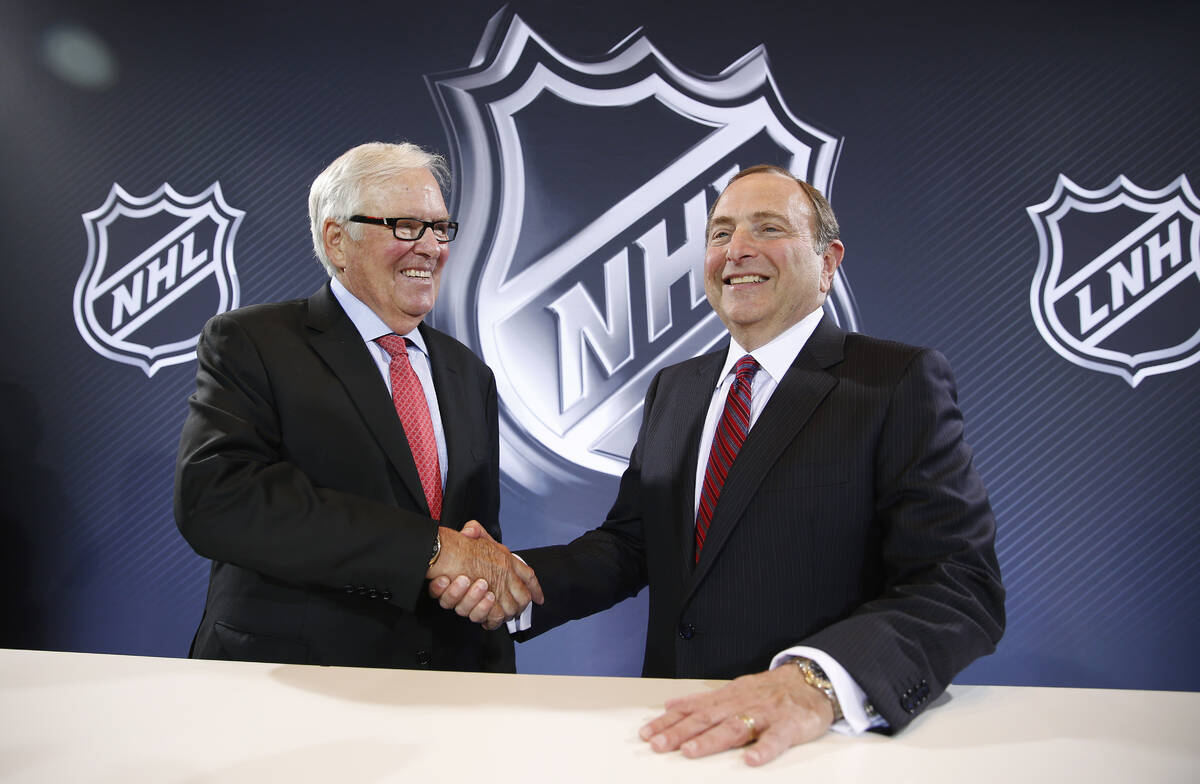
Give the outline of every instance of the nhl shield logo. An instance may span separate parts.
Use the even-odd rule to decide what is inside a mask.
[[[1040,258],[1031,289],[1031,308],[1036,325],[1045,340],[1063,357],[1084,367],[1121,376],[1134,388],[1148,376],[1185,368],[1200,360],[1200,205],[1185,176],[1157,192],[1143,189],[1122,176],[1101,190],[1085,190],[1060,174],[1050,199],[1027,209],[1039,236]]]
[[[841,139],[794,117],[780,97],[761,46],[711,78],[688,74],[671,63],[642,34],[631,35],[600,58],[577,61],[555,50],[516,16],[503,12],[493,17],[468,69],[426,77],[452,141],[456,215],[463,227],[452,254],[455,264],[472,267],[443,281],[435,322],[477,351],[496,373],[506,474],[531,490],[623,472],[639,426],[645,391],[658,369],[711,350],[728,335],[706,300],[702,277],[706,213],[725,183],[738,169],[765,162],[783,165],[828,195]],[[858,328],[852,293],[840,271],[826,310],[843,327]]]
[[[233,242],[244,213],[227,205],[217,182],[197,196],[182,196],[166,183],[147,197],[133,197],[115,183],[102,207],[82,215],[88,238],[88,256],[74,293],[74,316],[80,335],[96,352],[115,361],[139,366],[150,377],[160,368],[193,359],[201,325],[211,316],[238,306],[239,289],[233,256]]]

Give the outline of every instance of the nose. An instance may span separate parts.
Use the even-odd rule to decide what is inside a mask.
[[[426,229],[418,239],[413,241],[413,252],[428,258],[434,258],[441,252],[441,244],[436,239],[431,228],[426,227]]]
[[[743,226],[736,226],[732,231],[729,242],[726,246],[726,259],[735,261],[754,256],[756,249],[751,232]]]

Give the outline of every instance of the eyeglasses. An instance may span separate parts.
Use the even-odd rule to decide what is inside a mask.
[[[431,229],[434,237],[439,243],[446,243],[451,241],[455,238],[458,228],[458,222],[448,220],[426,221],[416,218],[407,217],[385,218],[357,215],[348,218],[350,222],[386,226],[391,228],[395,239],[410,241],[420,240],[426,229]]]

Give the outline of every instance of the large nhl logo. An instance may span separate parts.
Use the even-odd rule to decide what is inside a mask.
[[[1031,308],[1035,322],[1044,339],[1063,357],[1084,367],[1121,376],[1134,388],[1148,376],[1185,368],[1200,360],[1200,205],[1185,176],[1159,191],[1144,190],[1122,176],[1102,190],[1085,190],[1060,173],[1051,198],[1027,209],[1039,236],[1040,258],[1031,289]]]
[[[726,182],[738,169],[764,162],[782,164],[828,195],[840,146],[838,137],[796,119],[779,95],[761,46],[713,77],[691,76],[668,61],[642,34],[631,35],[599,59],[584,61],[569,58],[549,46],[517,16],[502,12],[493,17],[468,69],[426,77],[452,141],[455,213],[463,227],[451,255],[457,272],[444,278],[434,321],[476,350],[497,374],[505,473],[534,492],[623,470],[637,434],[645,390],[658,369],[713,349],[728,334],[705,300],[702,276],[706,212]],[[851,288],[840,272],[826,310],[843,327],[858,328]]]
[[[80,334],[96,352],[115,361],[140,366],[149,377],[162,367],[193,359],[200,326],[211,316],[238,306],[239,289],[233,256],[233,241],[244,213],[227,205],[217,182],[197,196],[183,196],[166,184],[147,197],[133,197],[115,183],[102,207],[82,215],[88,238],[88,256],[74,293],[74,316]]]

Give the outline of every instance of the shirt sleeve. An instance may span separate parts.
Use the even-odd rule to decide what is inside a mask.
[[[859,735],[873,728],[888,726],[887,721],[873,710],[865,693],[851,675],[830,655],[818,649],[805,646],[794,646],[777,654],[769,665],[772,670],[797,658],[808,658],[824,671],[833,687],[843,713],[843,719],[834,723],[831,730],[848,735]]]

